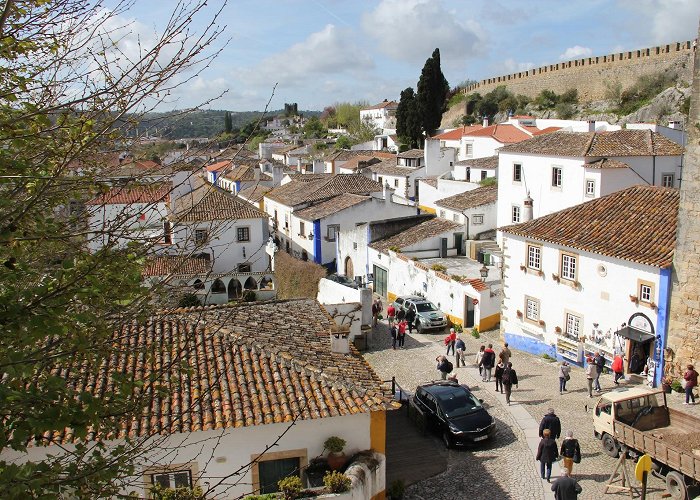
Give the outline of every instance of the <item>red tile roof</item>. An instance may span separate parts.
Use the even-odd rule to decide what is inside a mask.
[[[391,247],[404,248],[428,239],[436,237],[448,232],[454,231],[464,227],[463,225],[443,219],[437,218],[432,218],[389,237],[374,241],[369,246],[381,252],[387,252]]]
[[[161,255],[148,258],[145,263],[142,273],[143,277],[156,276],[166,276],[171,275],[175,276],[186,275],[206,275],[211,271],[212,265],[211,261],[205,259],[179,256]]]
[[[306,182],[295,180],[272,190],[265,197],[288,206],[292,206],[317,201],[325,200],[344,193],[362,194],[366,195],[377,192],[382,192],[384,186],[360,174],[338,174],[336,175],[325,175],[317,177]]]
[[[173,216],[175,222],[200,222],[220,220],[228,220],[233,221],[241,219],[268,218],[269,216],[251,204],[216,187],[205,184],[177,199]]]
[[[380,103],[366,108],[362,108],[362,110],[382,109],[388,107],[398,107],[398,103],[392,100],[393,101],[384,101]]]
[[[593,161],[584,164],[584,167],[589,168],[599,169],[622,168],[631,168],[627,163],[612,159],[607,158],[603,158]]]
[[[345,193],[313,205],[295,212],[296,216],[301,219],[312,222],[316,220],[324,218],[365,202],[371,201],[371,196],[358,195],[349,193]]]
[[[504,144],[517,143],[528,139],[532,136],[512,124],[497,124],[475,130],[463,135],[466,137],[490,137]]]
[[[581,250],[652,266],[664,268],[671,265],[675,246],[679,191],[675,189],[639,185],[524,223],[500,228],[503,232]]]
[[[172,188],[171,184],[162,184],[158,185],[138,186],[128,186],[114,187],[104,194],[100,195],[85,204],[89,205],[118,204],[132,204],[139,203],[144,204],[169,203],[170,195]]]
[[[491,186],[484,186],[435,201],[436,206],[447,208],[453,210],[462,211],[467,209],[490,204],[494,204],[497,200],[498,186],[494,185]]]
[[[480,125],[473,125],[469,126],[465,126],[446,132],[433,136],[433,139],[446,140],[460,140],[462,136],[467,133],[481,129],[484,126]]]

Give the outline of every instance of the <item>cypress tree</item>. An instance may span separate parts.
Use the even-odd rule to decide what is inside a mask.
[[[227,111],[225,114],[225,132],[228,134],[232,133],[233,128],[232,123],[232,117],[231,113]]]
[[[422,130],[430,137],[439,128],[442,118],[442,114],[447,110],[447,103],[446,99],[449,92],[449,85],[441,70],[440,63],[440,53],[437,47],[431,57],[427,59],[417,85],[417,98],[421,119]]]
[[[415,93],[411,86],[401,92],[399,104],[397,108],[396,114],[397,134],[402,142],[412,148],[419,146],[422,135],[421,128],[421,118]]]

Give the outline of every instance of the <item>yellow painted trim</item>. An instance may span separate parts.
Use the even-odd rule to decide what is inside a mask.
[[[458,317],[445,313],[445,315],[453,325],[458,325],[462,326],[463,324],[463,318]]]
[[[372,411],[370,414],[370,445],[371,449],[378,453],[385,454],[386,452],[386,410],[381,410],[379,411]]]
[[[394,302],[398,295],[391,292],[387,292],[387,300],[389,303]]]
[[[424,211],[432,214],[436,214],[437,212],[435,208],[428,207],[420,205],[419,204],[419,208]]]
[[[495,314],[485,318],[481,318],[479,322],[479,331],[481,332],[490,330],[496,327],[500,322],[500,313]]]
[[[384,490],[376,494],[371,497],[371,500],[385,500],[386,498],[386,491]]]

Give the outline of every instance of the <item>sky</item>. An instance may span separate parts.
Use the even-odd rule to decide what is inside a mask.
[[[282,109],[285,103],[297,102],[300,110],[319,110],[339,102],[364,102],[375,104],[385,99],[398,100],[401,90],[416,86],[423,65],[435,48],[440,48],[442,69],[452,88],[468,79],[478,80],[571,59],[605,54],[694,39],[697,35],[700,10],[700,0],[588,0],[584,1],[466,0],[231,0],[220,13],[216,21],[224,30],[209,52],[219,51],[218,56],[206,67],[177,77],[190,80],[177,89],[161,107],[161,111],[194,107],[222,93],[221,97],[203,107],[236,111],[263,110],[270,100],[270,109]],[[172,0],[136,0],[134,7],[120,17],[131,24],[122,44],[134,38],[146,40],[162,28],[176,2]],[[207,8],[194,19],[194,29],[203,27],[222,4],[209,0]]]

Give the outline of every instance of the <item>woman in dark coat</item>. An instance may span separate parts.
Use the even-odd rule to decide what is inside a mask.
[[[406,320],[408,325],[409,333],[412,333],[416,317],[416,311],[414,308],[410,307],[407,311],[405,316],[405,320]]]
[[[540,461],[540,465],[541,477],[549,482],[551,477],[552,463],[558,459],[559,454],[557,445],[555,440],[551,438],[551,431],[548,429],[544,429],[543,433],[543,437],[539,444],[536,457],[536,460]]]

